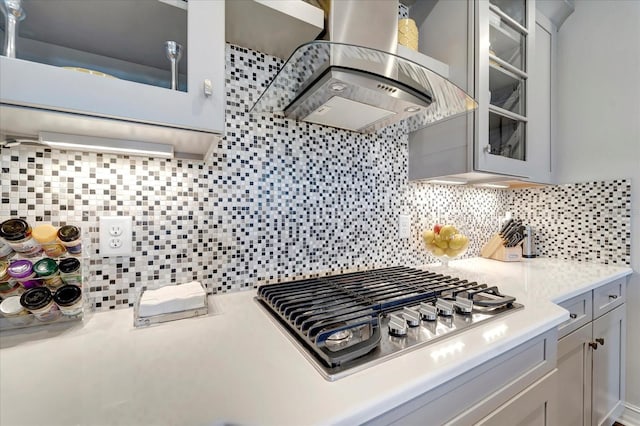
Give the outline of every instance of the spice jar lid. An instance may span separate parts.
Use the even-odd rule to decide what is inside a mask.
[[[6,315],[16,315],[23,311],[24,307],[21,304],[21,300],[20,296],[10,296],[2,301],[0,304],[0,312]]]
[[[20,302],[22,306],[29,310],[35,310],[40,309],[46,306],[52,301],[53,297],[50,290],[46,287],[37,287],[27,290],[20,298]]]
[[[31,230],[29,224],[25,221],[21,219],[10,219],[5,221],[0,224],[0,237],[1,237],[8,241],[17,241],[23,239],[30,234]]]
[[[81,291],[80,287],[73,285],[64,285],[57,290],[54,296],[54,301],[60,306],[66,307],[67,306],[71,306],[76,303],[80,299],[81,295]]]
[[[7,275],[8,266],[9,266],[8,262],[2,261],[0,261],[0,280]]]
[[[13,262],[9,265],[8,270],[9,275],[15,278],[19,279],[29,277],[33,272],[33,265],[31,261],[24,259],[20,259],[22,260],[17,260]]]
[[[20,286],[19,282],[13,281],[2,281],[4,282],[0,282],[0,293],[7,292],[14,290],[15,288]]]
[[[55,274],[58,270],[58,265],[54,259],[48,258],[43,258],[37,262],[33,265],[33,269],[37,276],[44,277]]]
[[[79,269],[80,265],[80,261],[78,259],[74,258],[68,258],[61,260],[58,265],[58,267],[61,273],[70,273],[74,272]]]
[[[42,242],[47,242],[55,240],[57,236],[58,231],[56,227],[55,227],[50,224],[41,224],[32,229],[32,237],[36,239],[37,241]]]
[[[64,242],[71,242],[76,240],[80,238],[81,233],[80,229],[76,226],[70,225],[65,225],[58,230],[57,235],[60,240]]]

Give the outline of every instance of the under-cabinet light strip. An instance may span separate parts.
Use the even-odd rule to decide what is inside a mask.
[[[168,158],[173,158],[174,154],[172,145],[170,145],[141,141],[114,139],[88,136],[65,134],[49,132],[40,132],[39,137],[40,143],[54,148],[93,152],[148,156]]]

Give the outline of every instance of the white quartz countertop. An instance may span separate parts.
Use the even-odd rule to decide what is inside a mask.
[[[354,424],[368,420],[451,379],[557,325],[568,318],[568,312],[554,304],[633,272],[629,268],[544,259],[507,263],[477,258],[452,262],[447,273],[498,285],[502,293],[514,296],[525,308],[333,382],[324,379],[254,301],[255,290],[209,298],[219,314],[167,323],[140,329],[133,328],[133,310],[126,309],[88,315],[83,322],[68,326],[58,325],[0,333],[0,424],[6,426],[27,424],[40,425],[191,425],[232,423],[258,425]]]

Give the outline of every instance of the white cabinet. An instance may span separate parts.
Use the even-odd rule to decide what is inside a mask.
[[[561,424],[569,426],[580,426],[610,424],[622,413],[624,400],[625,372],[624,360],[626,327],[625,320],[625,279],[622,278],[560,304],[570,311],[571,318],[558,329],[561,337],[558,343],[558,378],[563,387],[558,394],[558,407],[557,416]],[[584,311],[585,305],[593,310]]]
[[[557,334],[554,329],[530,340],[430,391],[366,423],[368,425],[390,425],[444,424],[465,425],[483,423],[488,425],[497,424],[526,424],[555,425],[555,411],[554,406],[555,394],[552,390],[556,387],[556,358]]]
[[[213,0],[186,1],[180,0],[123,0],[112,2],[78,2],[74,0],[52,0],[47,2],[23,0],[26,18],[19,26],[16,58],[0,57],[0,99],[3,117],[0,126],[4,135],[36,135],[40,131],[48,131],[161,142],[160,137],[175,145],[177,151],[198,156],[206,153],[215,138],[224,131],[225,2]],[[183,53],[178,70],[178,90],[170,90],[171,66],[163,44],[170,39],[183,44]],[[93,126],[96,117],[109,119],[109,126]],[[157,134],[157,127],[179,130]],[[98,73],[79,72],[78,69],[91,70]],[[58,119],[64,124],[57,126]]]
[[[557,401],[554,392],[558,385],[557,374],[557,369],[550,373],[501,406],[490,415],[476,423],[478,425],[509,425],[532,426],[551,426],[559,424],[554,416],[557,410],[556,405]]]
[[[409,179],[428,179],[446,176],[461,179],[470,183],[514,179],[545,183],[550,181],[553,104],[552,89],[555,61],[555,33],[550,22],[542,16],[536,24],[535,0],[470,0],[466,2],[453,2],[439,1],[433,6],[420,28],[421,42],[425,33],[425,44],[419,48],[429,55],[450,65],[452,81],[473,95],[479,106],[474,113],[425,128],[409,135]],[[538,35],[541,40],[539,46],[536,41]]]
[[[555,93],[556,41],[556,29],[552,22],[538,12],[536,16],[535,33],[535,47],[532,58],[532,66],[529,86],[531,101],[529,135],[530,145],[531,180],[537,182],[551,182],[552,164],[552,146],[555,136]]]

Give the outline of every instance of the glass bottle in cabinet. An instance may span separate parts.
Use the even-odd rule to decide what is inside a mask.
[[[213,0],[127,0],[105,1],[51,0],[20,0],[25,15],[19,24],[15,47],[15,59],[0,55],[0,102],[5,105],[26,106],[179,128],[209,132],[222,132],[224,123],[224,2]],[[6,39],[5,24],[0,23],[0,42]]]
[[[530,0],[481,0],[476,3],[478,20],[477,65],[476,70],[479,108],[477,113],[476,158],[476,165],[479,170],[483,171],[530,178],[533,174],[529,141],[529,122],[530,98],[528,81],[529,77],[530,55],[533,49],[533,30],[535,26],[535,15],[534,2]]]

